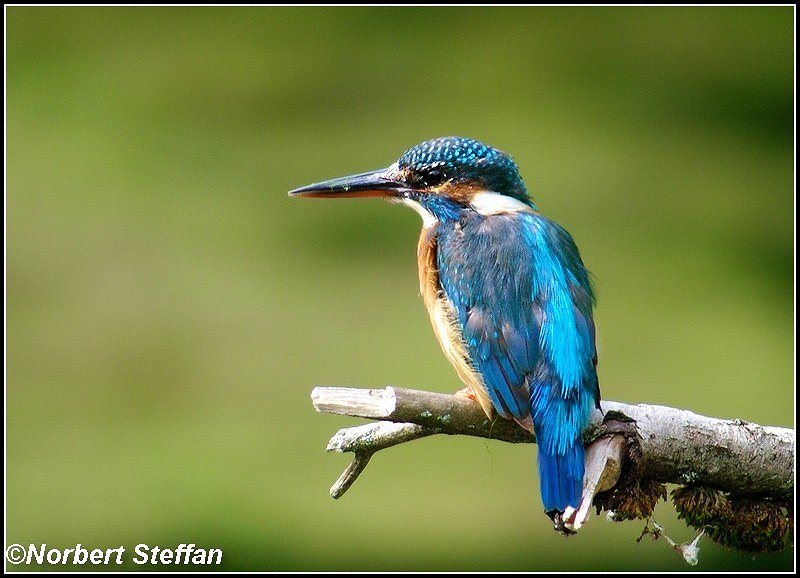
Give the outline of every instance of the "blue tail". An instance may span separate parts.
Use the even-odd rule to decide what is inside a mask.
[[[538,462],[541,496],[546,512],[557,511],[563,512],[567,506],[578,507],[582,493],[582,486],[584,471],[584,448],[580,438],[566,448],[566,453],[560,455],[547,453],[543,444],[539,445],[538,454]]]

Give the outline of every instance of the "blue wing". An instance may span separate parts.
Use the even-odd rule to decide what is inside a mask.
[[[497,411],[505,417],[523,418],[531,412],[531,388],[543,372],[555,374],[546,377],[559,381],[557,395],[569,397],[570,391],[581,388],[587,375],[593,373],[595,360],[594,327],[591,315],[593,299],[590,283],[574,243],[568,233],[556,224],[537,215],[526,213],[511,213],[486,217],[475,214],[451,229],[440,225],[437,261],[441,286],[455,309],[472,362],[482,377]]]
[[[500,215],[490,218],[475,215],[450,228],[444,223],[439,225],[437,264],[441,286],[455,310],[470,360],[483,379],[489,396],[497,412],[504,417],[524,418],[530,414],[530,393],[527,376],[533,371],[539,357],[539,324],[533,306],[534,277],[519,269],[529,269],[530,252],[518,226],[510,219]],[[521,263],[519,268],[514,267],[514,263]]]
[[[439,228],[437,263],[441,287],[454,307],[470,359],[482,377],[489,396],[497,412],[504,417],[523,420],[531,416],[539,445],[543,500],[548,510],[576,504],[583,474],[583,447],[579,440],[592,406],[600,403],[596,372],[595,328],[592,318],[593,295],[589,279],[573,240],[563,228],[537,214],[518,212],[491,216],[473,215],[450,227],[442,223]]]

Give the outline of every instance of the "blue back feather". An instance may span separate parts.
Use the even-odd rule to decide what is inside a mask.
[[[564,229],[538,214],[519,212],[487,216],[465,210],[458,220],[441,220],[437,228],[437,262],[441,287],[455,309],[469,354],[476,369],[483,378],[490,398],[499,414],[508,418],[532,417],[540,453],[539,461],[543,500],[547,510],[562,510],[568,505],[577,506],[583,474],[583,449],[581,434],[587,423],[592,406],[599,404],[599,390],[595,367],[596,361],[594,324],[591,316],[594,299],[589,277],[571,237]]]

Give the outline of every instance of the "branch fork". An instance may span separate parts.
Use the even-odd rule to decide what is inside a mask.
[[[583,498],[578,508],[567,510],[559,521],[567,532],[577,531],[587,520],[596,495],[615,487],[624,477],[630,483],[631,477],[661,483],[691,484],[717,489],[736,495],[768,496],[791,501],[794,491],[794,464],[795,434],[791,429],[758,425],[738,419],[730,420],[717,419],[674,408],[646,404],[632,405],[603,400],[601,410],[593,413],[584,435],[587,446]],[[389,387],[381,389],[317,387],[310,393],[316,411],[379,420],[372,423],[341,429],[328,441],[327,451],[352,452],[355,458],[330,489],[332,498],[340,498],[361,474],[376,451],[435,434],[468,435],[512,443],[535,443],[534,436],[511,420],[487,418],[478,404],[463,396]]]

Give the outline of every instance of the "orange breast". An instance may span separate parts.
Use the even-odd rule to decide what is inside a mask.
[[[436,230],[435,226],[423,228],[418,244],[418,265],[420,288],[422,298],[429,315],[436,336],[445,355],[455,369],[459,377],[470,389],[489,419],[493,417],[493,407],[482,378],[470,363],[463,337],[454,308],[440,287],[437,266],[436,254],[437,250]]]

